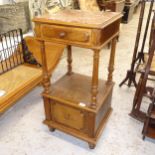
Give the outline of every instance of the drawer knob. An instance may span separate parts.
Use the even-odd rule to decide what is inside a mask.
[[[85,42],[88,41],[89,41],[89,36],[90,38],[89,33],[85,33]]]
[[[66,32],[62,32],[59,34],[60,38],[64,38],[66,36]]]

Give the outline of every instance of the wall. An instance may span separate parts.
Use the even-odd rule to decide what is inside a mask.
[[[0,5],[9,3],[9,0],[0,0]]]
[[[24,2],[22,3],[18,3],[14,5],[10,4],[12,5],[0,5],[0,33],[3,33],[13,29],[22,28],[23,32],[27,32],[30,28],[30,22],[29,9],[28,2]]]
[[[12,0],[0,0],[0,5],[7,4],[12,2]],[[27,1],[29,0],[16,0],[14,1],[19,2]]]

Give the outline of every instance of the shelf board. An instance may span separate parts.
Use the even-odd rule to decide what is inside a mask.
[[[91,77],[75,73],[71,74],[73,75],[65,75],[55,83],[52,86],[52,88],[50,94],[43,94],[44,96],[60,101],[64,100],[69,102],[75,104],[79,105],[81,102],[81,105],[85,105],[85,107],[90,107],[91,101],[91,85],[92,81]],[[112,91],[113,85],[114,85],[113,81],[111,84],[106,84],[106,81],[102,80],[99,80],[98,90],[97,101],[97,108],[95,109],[99,109],[100,107],[104,102]]]

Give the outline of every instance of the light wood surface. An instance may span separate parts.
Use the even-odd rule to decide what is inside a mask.
[[[42,70],[38,68],[34,68],[26,65],[20,65],[15,68],[5,73],[0,76],[0,89],[5,91],[6,92],[5,95],[0,97],[0,114],[1,114],[5,111],[11,106],[20,98],[26,93],[30,91],[33,88],[41,81],[42,77]]]
[[[47,69],[49,73],[53,72],[53,71],[58,63],[64,50],[64,48],[67,46],[58,44],[57,43],[45,42],[45,52],[46,56],[45,58],[47,61]]]
[[[56,13],[51,15],[49,14],[44,15],[40,16],[37,17],[33,19],[34,22],[38,22],[50,24],[61,25],[71,26],[75,27],[90,28],[96,28],[101,29],[105,27],[114,21],[115,21],[121,18],[122,16],[122,14],[117,12],[102,12],[98,11],[94,12],[90,11],[74,10],[62,10]]]

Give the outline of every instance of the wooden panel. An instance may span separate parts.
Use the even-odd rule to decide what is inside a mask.
[[[45,42],[45,51],[44,51],[45,53],[47,66],[47,70],[50,72],[52,72],[54,70],[60,59],[65,47],[66,47],[65,45],[49,42]]]
[[[74,28],[69,28],[61,26],[58,26],[42,25],[42,29],[41,27],[42,33],[42,37],[47,39],[51,39],[53,38],[58,39],[71,41],[82,42],[86,42],[86,43],[90,41],[91,31],[91,30],[84,29]]]
[[[39,41],[37,41],[35,37],[25,37],[24,39],[28,48],[28,49],[33,55],[37,61],[38,63],[42,64],[41,49],[41,45]]]
[[[111,102],[112,94],[112,90],[110,90],[108,95],[106,99],[102,105],[99,111],[96,116],[95,130],[96,132],[99,127],[102,121],[111,107]]]
[[[55,119],[53,120],[64,125],[66,125],[79,130],[83,129],[84,125],[84,116],[83,112],[77,109],[67,106],[60,104],[54,103],[52,107],[51,105],[52,110],[51,108],[52,112],[52,119]]]
[[[102,44],[112,37],[114,35],[119,32],[119,29],[120,21],[118,20],[116,21],[112,24],[111,24],[107,27],[103,29],[102,28],[100,40],[100,44]]]

